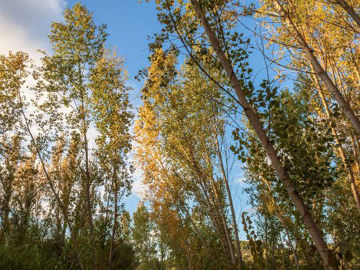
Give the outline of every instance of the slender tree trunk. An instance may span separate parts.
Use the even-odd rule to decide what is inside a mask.
[[[360,175],[360,160],[359,155],[360,149],[358,140],[352,136],[351,141],[352,139],[353,149],[353,154],[355,158],[355,167],[357,174],[358,178]]]
[[[282,225],[286,233],[288,241],[288,243],[293,253],[296,266],[298,270],[300,269],[300,267],[296,250],[291,240],[290,233],[286,224],[285,216],[282,210],[278,205],[274,199],[274,196],[269,183],[265,178],[261,177],[261,179],[263,182],[267,187],[271,197],[272,204],[274,205],[276,214]]]
[[[6,162],[6,166],[9,171],[10,171],[8,176],[5,176],[5,179],[3,179],[4,183],[2,185],[4,190],[2,206],[2,211],[1,215],[2,219],[1,221],[2,225],[2,237],[8,233],[9,231],[9,220],[10,206],[10,202],[12,197],[13,189],[14,174],[15,172],[14,165],[10,165],[10,162],[7,158]]]
[[[117,226],[117,221],[118,203],[118,187],[117,182],[116,169],[114,169],[113,181],[114,183],[114,218],[112,231],[110,247],[109,255],[108,260],[108,264],[107,269],[110,270],[111,268],[111,264],[113,255],[113,251],[114,247],[115,237]]]
[[[217,135],[216,127],[214,127],[214,133],[215,131],[214,138],[216,139],[214,139],[220,164],[220,167],[222,175],[222,179],[225,185],[228,197],[231,213],[232,217],[232,221],[234,229],[236,240],[237,254],[238,252],[239,269],[241,270],[242,268],[243,261],[242,260],[242,255],[239,237],[239,234],[237,225],[235,212],[233,204],[232,196],[229,185],[227,176],[225,170],[222,156]]]
[[[192,270],[191,258],[189,250],[189,245],[187,241],[186,242],[186,250],[188,265],[188,269],[191,270]]]
[[[201,179],[199,179],[199,184],[201,188],[204,195],[207,206],[208,207],[210,216],[212,220],[220,238],[222,240],[221,242],[224,249],[225,250],[226,250],[226,246],[228,246],[228,242],[226,238],[224,241],[223,236],[223,234],[221,230],[221,223],[218,219],[218,214],[215,215],[214,212],[217,210],[212,206],[211,201],[204,185]],[[231,257],[233,260],[233,253],[231,253]],[[230,252],[231,252],[230,248],[229,251]]]
[[[289,15],[278,0],[276,2],[278,7],[284,18],[287,25],[294,30],[296,38],[300,45],[303,49],[314,70],[324,83],[327,89],[332,95],[335,99],[342,110],[345,116],[348,118],[357,134],[360,134],[360,122],[353,110],[343,96],[338,88],[321,65],[308,44],[305,39],[291,19]]]
[[[360,17],[355,11],[352,6],[351,6],[344,0],[335,0],[335,2],[343,8],[351,17],[356,23],[358,26],[359,28],[360,26]]]
[[[298,259],[297,253],[295,248],[293,244],[292,243],[290,236],[289,230],[285,227],[285,231],[287,238],[288,245],[289,245],[292,251],[294,256],[294,260],[296,265],[296,269],[298,270],[300,269],[300,265]]]
[[[41,167],[44,173],[46,179],[55,198],[61,209],[62,210],[65,222],[69,224],[69,229],[72,234],[73,230],[72,226],[70,226],[68,215],[62,202],[58,194],[55,189],[54,184],[52,180],[47,171],[45,163],[43,159],[39,148],[38,147],[34,137],[31,131],[28,120],[24,111],[21,95],[19,90],[18,96],[19,95],[21,113],[24,119],[25,127],[30,137],[31,144],[34,146],[37,155],[40,161]],[[82,260],[77,249],[78,248],[77,243],[76,234],[73,240],[74,246],[74,252],[76,257],[78,261],[79,266],[81,270],[85,270],[84,266],[83,265]]]
[[[220,238],[222,240],[221,242],[225,251],[228,246],[231,257],[232,262],[234,262],[234,256],[233,251],[229,242],[227,239],[223,240],[223,234],[221,228],[221,222],[218,218],[219,214],[217,208],[212,206],[216,204],[215,203],[210,203],[215,201],[214,200],[212,196],[211,197],[212,193],[208,194],[209,189],[206,182],[206,178],[203,174],[198,164],[192,151],[192,149],[191,145],[187,145],[189,150],[190,150],[190,158],[189,156],[185,157],[190,168],[191,166],[195,172],[196,176],[202,192],[205,198],[205,201],[209,209],[209,213],[212,220]],[[217,211],[216,215],[215,216],[214,211]]]
[[[83,85],[81,69],[80,62],[79,65],[79,78],[80,82],[79,85],[80,95],[81,107],[80,116],[82,123],[82,130],[84,142],[85,160],[85,179],[86,177],[85,186],[85,197],[87,206],[89,229],[90,227],[90,235],[92,255],[93,269],[97,269],[96,258],[96,245],[94,236],[94,230],[92,213],[91,194],[91,184],[89,164],[89,151],[88,146],[87,129],[86,116],[85,105],[85,101]]]
[[[270,265],[269,262],[269,253],[268,249],[269,251],[268,238],[268,218],[266,214],[265,216],[265,245],[265,251],[266,263],[266,267],[268,270]]]
[[[274,267],[275,251],[275,245],[277,241],[276,236],[274,238],[274,235],[271,235],[271,241],[272,239],[271,244],[271,269],[272,269],[276,268]],[[273,222],[270,222],[270,226],[271,232],[274,232]],[[281,242],[281,239],[280,240]]]
[[[182,211],[184,211],[187,217],[190,221],[200,240],[200,241],[206,250],[208,250],[208,247],[206,242],[201,232],[198,227],[194,221],[190,212],[186,207],[185,201],[182,199],[180,199],[180,203],[178,207],[176,208],[181,208]],[[176,193],[175,191],[176,189],[172,184],[171,180],[163,164],[161,162],[161,166],[166,175],[166,177],[165,177],[168,181],[163,180],[169,188],[170,190],[169,194],[172,195],[169,197],[173,197],[171,196]],[[175,172],[174,171],[175,176],[185,185],[186,185],[185,181]],[[197,199],[200,203],[201,200],[199,198],[198,194],[196,194]],[[179,199],[177,198],[172,200],[174,201],[175,202]],[[180,216],[178,220],[181,220]],[[215,225],[216,229],[218,228]],[[174,192],[170,191],[173,190]]]
[[[207,250],[208,249],[206,243],[203,236],[198,227],[195,223],[192,217],[190,212],[186,207],[185,201],[184,200],[180,198],[180,204],[179,208],[181,208],[186,214],[186,215],[189,219],[201,242]],[[170,189],[171,190],[175,191],[173,192],[169,192],[170,195],[177,193],[175,192],[176,188],[172,185],[171,180],[163,164],[161,164],[163,170],[165,171],[166,177],[168,180],[169,181],[164,181]],[[175,176],[185,185],[186,185],[185,181],[175,172],[174,171]],[[179,199],[177,198],[172,200],[174,201],[175,202]],[[196,195],[198,199],[199,203],[201,200],[199,200],[198,195]]]
[[[213,177],[210,177],[212,182],[212,185],[215,195],[218,206],[217,210],[221,218],[223,225],[227,242],[228,242],[228,245],[230,252],[232,263],[234,266],[236,263],[234,251],[231,235],[230,235],[226,220],[221,203],[219,197],[217,189]],[[216,204],[215,202],[215,206],[216,208]]]
[[[236,93],[239,102],[242,106],[245,113],[251,125],[254,129],[270,159],[275,170],[284,184],[289,195],[300,214],[307,228],[311,235],[317,249],[324,263],[328,269],[333,269],[335,268],[329,265],[329,250],[323,236],[321,231],[315,222],[311,214],[308,210],[302,198],[293,184],[288,174],[282,165],[278,156],[272,144],[269,140],[256,114],[251,107],[246,98],[239,80],[235,74],[230,60],[226,56],[222,49],[219,41],[206,18],[200,5],[197,0],[191,0],[192,5],[205,31],[212,46],[216,53],[218,58],[222,65]],[[360,122],[359,124],[359,132],[360,130]]]
[[[212,189],[207,186],[208,189],[212,199],[212,201],[222,222],[224,230],[230,253],[233,266],[234,265],[236,265],[236,261],[232,237],[231,236],[225,215],[223,206],[221,202],[219,194],[214,177],[212,176],[214,175],[209,175],[207,178],[209,178],[211,182],[211,185]],[[212,161],[211,157],[212,155],[206,148],[206,156],[205,158],[208,165],[208,166],[212,166]],[[205,180],[206,178],[204,177],[203,177],[205,185],[206,184],[207,184]],[[214,196],[215,194],[215,200],[214,198],[213,194]],[[213,192],[210,191],[213,190]]]
[[[347,159],[343,148],[341,143],[340,142],[338,135],[334,127],[331,127],[331,129],[332,133],[335,138],[336,145],[338,145],[337,149],[340,155],[342,161],[346,169],[348,174],[347,177],[354,199],[356,204],[357,209],[360,215],[360,202],[359,193],[355,180],[354,174],[351,165]],[[331,113],[327,102],[323,92],[322,87],[316,76],[313,76],[316,78],[314,78],[318,87],[318,93],[324,108],[327,118],[331,120]]]

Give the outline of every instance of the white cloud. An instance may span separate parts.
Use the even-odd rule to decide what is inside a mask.
[[[40,54],[36,51],[39,49],[45,50],[49,49],[48,40],[47,36],[50,31],[50,25],[52,21],[60,19],[66,3],[62,0],[0,0],[0,37],[1,35],[0,50],[0,54],[8,54],[9,50],[14,51],[20,50],[29,54],[31,58],[38,60]]]
[[[246,178],[244,177],[239,177],[235,179],[235,182],[239,184],[247,183],[246,182]]]
[[[137,177],[134,177],[134,181],[132,185],[132,193],[138,195],[136,196],[140,198],[138,199],[144,199],[146,196],[147,190],[148,192],[148,188],[142,181],[142,180]]]
[[[144,199],[146,196],[147,191],[148,193],[148,186],[143,183],[143,175],[142,171],[138,168],[136,168],[135,171],[132,176],[134,181],[132,184],[132,193],[136,195],[139,199]],[[136,162],[134,159],[134,157],[130,157],[130,161],[134,162],[136,165]],[[134,166],[136,167],[138,166]]]
[[[9,51],[23,51],[29,54],[29,55],[38,65],[41,55],[38,51],[38,49],[48,51],[50,48],[48,37],[50,30],[51,22],[62,20],[62,14],[66,4],[65,0],[0,0],[0,35],[1,39],[0,46],[0,54],[7,55]],[[141,172],[136,171],[133,176],[134,180],[132,192],[141,199],[146,196],[147,186],[142,183],[142,177]],[[89,130],[89,137],[92,147],[97,133],[92,125]],[[139,88],[138,82],[129,80],[129,84],[135,89]],[[23,89],[25,97],[31,98],[31,93]],[[33,85],[33,80],[29,77],[26,85]],[[36,134],[36,127],[33,127],[34,134]],[[135,95],[132,99],[139,99]]]
[[[8,55],[9,51],[15,52],[18,51],[22,51],[29,54],[30,59],[34,60],[35,64],[39,64],[41,55],[38,51],[39,50],[49,51],[50,47],[48,40],[48,35],[50,31],[51,22],[61,20],[63,11],[66,5],[65,0],[0,0],[0,35],[1,39],[0,46],[0,54]],[[22,90],[23,94],[28,100],[32,98],[33,94],[27,90],[27,86],[33,85],[34,81],[31,76],[29,76]],[[29,113],[32,108],[28,108]]]

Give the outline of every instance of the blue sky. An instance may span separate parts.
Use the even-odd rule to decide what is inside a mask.
[[[130,99],[135,106],[139,105],[139,99],[140,95],[141,83],[134,79],[140,69],[145,67],[149,64],[147,59],[149,55],[148,46],[148,37],[160,31],[160,25],[157,20],[156,11],[154,1],[140,3],[136,0],[108,0],[103,1],[89,0],[80,2],[85,4],[90,11],[94,12],[94,19],[96,24],[106,24],[109,35],[107,43],[107,47],[117,49],[119,54],[125,58],[125,65],[129,75],[129,79],[128,84],[134,89],[130,94]],[[136,210],[139,200],[138,196],[135,192],[125,199],[126,208],[131,213]],[[135,176],[134,191],[141,189],[140,179],[139,178],[140,174],[136,172]],[[67,0],[68,7],[80,1]]]
[[[125,58],[126,66],[130,76],[131,83],[133,83],[133,78],[139,70],[147,65],[147,58],[149,54],[147,43],[147,37],[160,31],[160,25],[157,20],[156,11],[154,1],[140,3],[136,0],[102,0],[104,1],[93,0],[81,1],[67,0],[68,6],[71,6],[77,2],[85,4],[90,11],[94,12],[94,19],[96,24],[106,24],[108,27],[107,31],[110,34],[108,38],[107,46],[111,48],[117,48],[119,53]]]
[[[133,103],[137,107],[140,103],[140,91],[142,84],[134,79],[140,69],[145,68],[148,64],[148,37],[160,31],[160,25],[157,20],[157,10],[156,12],[154,1],[139,3],[138,0],[87,0],[79,2],[85,5],[90,11],[94,12],[94,19],[96,24],[106,24],[109,35],[107,45],[110,48],[116,48],[118,52],[125,60],[125,65],[129,75],[129,79],[128,84],[134,88],[130,95]],[[38,60],[40,56],[36,49],[49,50],[49,45],[47,36],[50,30],[50,23],[53,21],[58,21],[62,19],[62,14],[65,7],[70,7],[78,1],[70,0],[0,0],[0,35],[2,38],[0,45],[0,54],[7,54],[9,50],[21,50],[29,53],[31,58]],[[235,162],[232,177],[232,186],[234,202],[238,210],[247,210],[246,203],[247,199],[242,190],[244,186],[242,173],[241,164]],[[134,193],[125,200],[127,210],[132,213],[136,208],[140,198]],[[134,176],[134,190],[141,189],[139,173]]]
[[[140,95],[141,83],[133,79],[139,70],[147,66],[148,50],[148,37],[159,31],[160,26],[157,20],[156,11],[154,1],[140,3],[136,0],[89,0],[80,2],[85,5],[89,10],[94,13],[94,19],[96,24],[106,24],[109,35],[107,43],[108,48],[116,49],[120,55],[124,58],[129,77],[128,84],[134,89],[130,93],[130,98],[135,107],[140,104]],[[70,7],[80,1],[66,0],[0,0],[0,35],[2,38],[0,45],[0,54],[7,54],[10,50],[15,51],[20,50],[29,53],[30,57],[39,63],[40,54],[36,51],[39,49],[47,51],[50,49],[47,35],[49,34],[51,22],[62,20],[62,15],[65,8]],[[131,213],[136,209],[139,199],[135,193],[126,199],[126,207]],[[141,189],[139,175],[135,174],[134,190]]]
[[[157,20],[157,10],[156,12],[154,1],[138,3],[138,0],[108,0],[102,1],[89,0],[80,2],[86,5],[89,10],[94,12],[94,19],[97,24],[105,23],[108,27],[109,36],[107,46],[117,48],[120,55],[124,57],[126,62],[125,64],[129,74],[129,83],[134,89],[132,94],[133,102],[138,105],[141,87],[141,83],[134,80],[134,76],[138,73],[139,69],[146,67],[148,63],[147,58],[149,55],[148,46],[148,36],[152,35],[159,32],[161,27]],[[239,163],[235,163],[233,173],[233,194],[238,209],[246,209],[246,197],[243,193],[241,188],[245,184],[239,183],[243,178]],[[132,212],[136,209],[139,199],[136,194],[131,194],[125,201],[127,209]],[[70,6],[79,1],[68,0],[68,5]],[[141,179],[135,179],[136,183]],[[138,185],[138,182],[133,185]]]
[[[94,12],[94,19],[96,24],[105,23],[108,27],[109,36],[107,46],[111,48],[115,47],[125,60],[125,64],[129,74],[129,83],[134,89],[132,95],[132,101],[137,106],[139,102],[140,91],[142,84],[133,78],[138,73],[139,69],[146,67],[148,63],[147,57],[149,56],[148,46],[148,36],[152,35],[159,32],[161,27],[157,20],[157,10],[156,12],[154,1],[140,3],[136,0],[108,0],[102,1],[88,0],[80,2],[86,5],[89,10]],[[246,200],[241,188],[242,184],[237,183],[243,179],[241,171],[239,167],[240,164],[236,163],[233,172],[233,191],[236,203],[238,209],[244,209]],[[135,194],[131,194],[125,201],[127,209],[131,212],[135,211],[140,198]],[[79,1],[67,0],[68,7]],[[134,186],[138,186],[139,179],[135,179]],[[245,200],[238,200],[242,195]],[[138,173],[135,178],[139,177]]]
[[[140,91],[143,84],[134,79],[139,70],[147,66],[149,53],[148,46],[148,37],[160,31],[160,25],[157,20],[156,11],[154,1],[140,3],[136,0],[111,0],[101,1],[89,0],[80,2],[86,5],[89,10],[94,12],[94,19],[96,24],[106,24],[109,35],[107,43],[107,47],[112,48],[116,48],[118,52],[125,60],[125,65],[129,75],[128,85],[134,89],[130,92],[130,99],[135,107],[138,107],[140,103]],[[139,172],[135,172],[133,188],[133,193],[124,200],[126,209],[131,213],[136,210],[140,198],[136,192],[141,192],[142,186]],[[77,1],[67,1],[69,6],[73,6]]]

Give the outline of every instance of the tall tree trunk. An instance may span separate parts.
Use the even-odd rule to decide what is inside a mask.
[[[187,240],[186,242],[186,250],[188,265],[188,269],[191,270],[192,270],[191,258],[189,250],[189,245]]]
[[[214,203],[215,207],[221,218],[221,220],[223,224],[224,229],[226,238],[230,252],[232,263],[234,266],[236,263],[236,262],[232,240],[231,236],[229,232],[229,228],[228,228],[224,212],[223,213],[223,208],[221,204],[216,186],[216,184],[213,178],[214,177],[210,177],[212,182],[212,186],[215,194],[216,202],[215,201]],[[217,203],[218,207],[216,207],[216,203]]]
[[[208,249],[207,245],[201,232],[198,227],[194,221],[190,212],[186,207],[185,200],[180,197],[172,200],[175,202],[179,200],[180,200],[180,204],[179,204],[178,208],[181,208],[182,211],[184,211],[188,219],[189,219],[197,234],[200,239],[201,243],[203,244],[206,249]],[[169,181],[164,181],[169,188],[170,190],[169,194],[171,195],[177,193],[175,192],[176,188],[172,185],[172,183],[168,174],[162,163],[161,165],[163,170],[165,171],[166,177],[168,180]],[[175,176],[185,185],[186,185],[185,181],[175,172],[174,171]],[[200,196],[196,195],[197,198]],[[202,201],[200,200],[198,199],[198,201]]]
[[[115,241],[115,237],[117,226],[117,221],[118,203],[118,189],[117,180],[116,169],[114,168],[113,182],[114,186],[114,217],[112,231],[110,246],[107,269],[109,270],[111,269],[111,265],[113,254],[114,245]]]
[[[70,230],[71,235],[74,231],[71,225],[70,224],[67,212],[58,194],[55,189],[54,184],[46,168],[46,166],[43,158],[42,157],[39,147],[38,147],[35,139],[31,131],[30,125],[25,113],[21,95],[19,90],[18,94],[20,103],[20,107],[21,113],[23,117],[26,131],[27,131],[30,137],[30,141],[33,146],[40,161],[41,167],[47,181],[53,194],[63,213],[64,219],[67,224],[69,224],[68,226]],[[77,243],[76,234],[73,240],[74,246],[74,252],[76,257],[78,261],[79,266],[81,270],[85,270],[79,253],[77,249],[78,247]]]
[[[229,247],[229,251],[231,256],[232,262],[233,260],[233,252],[231,252],[231,250],[229,246],[229,241],[228,243],[227,239],[222,239],[224,238],[223,235],[221,228],[221,221],[219,221],[218,216],[217,210],[216,207],[214,210],[213,204],[212,204],[206,189],[203,182],[201,178],[199,176],[199,184],[201,188],[203,194],[205,198],[205,201],[209,210],[210,217],[213,222],[214,225],[220,238],[222,241],[221,242],[224,250],[226,250],[226,247]]]
[[[269,249],[268,232],[268,218],[266,214],[265,216],[265,222],[264,220],[265,224],[265,251],[266,263],[266,267],[268,270],[270,266],[269,259]]]
[[[359,154],[360,150],[360,146],[358,141],[356,137],[355,139],[353,135],[351,139],[352,141],[353,149],[353,153],[355,160],[355,167],[357,174],[358,178],[360,175],[360,158]]]
[[[192,151],[192,146],[187,143],[187,147],[190,151],[190,156],[185,154],[188,165],[190,167],[194,170],[201,190],[205,198],[205,201],[209,210],[209,214],[212,221],[214,225],[221,240],[222,245],[225,251],[228,246],[232,262],[234,263],[234,255],[232,246],[225,234],[225,240],[221,228],[221,220],[217,219],[220,215],[217,207],[211,192],[208,195],[209,188],[206,181],[206,178],[201,170],[199,165]]]
[[[256,114],[249,104],[243,91],[243,89],[233,69],[231,61],[226,56],[222,49],[219,41],[206,18],[204,13],[198,1],[196,0],[191,0],[192,5],[206,33],[211,44],[216,53],[218,58],[222,65],[234,89],[239,102],[241,105],[251,125],[255,131],[272,163],[272,164],[278,175],[284,184],[289,195],[300,214],[307,228],[311,235],[317,249],[324,263],[328,269],[334,270],[335,268],[329,265],[329,250],[323,236],[321,231],[315,222],[311,214],[308,210],[302,198],[293,184],[288,174],[282,165],[278,156],[272,144],[269,140]],[[360,122],[359,124],[359,133],[360,131]]]
[[[209,175],[207,178],[209,178],[211,182],[211,186],[210,188],[207,186],[208,189],[212,199],[212,201],[219,216],[220,216],[228,245],[231,257],[232,263],[234,265],[236,265],[236,261],[234,249],[233,242],[227,222],[224,211],[224,208],[220,199],[220,196],[217,188],[215,179],[214,179],[213,175]],[[207,148],[206,151],[206,155],[205,159],[208,165],[208,166],[212,167],[212,153],[210,153]],[[205,180],[206,178],[202,178],[204,179],[204,183],[207,184]],[[215,200],[214,198],[213,194],[214,196],[215,194]],[[212,190],[213,192],[210,191]]]
[[[84,142],[85,160],[85,196],[87,207],[87,216],[89,225],[90,233],[92,256],[93,269],[97,269],[96,260],[96,245],[94,236],[94,230],[92,213],[91,194],[91,184],[89,164],[89,151],[88,146],[87,129],[85,103],[85,95],[83,87],[83,81],[80,62],[78,66],[79,78],[79,85],[80,97],[81,105],[80,118],[82,122],[82,130]]]
[[[274,198],[273,191],[272,193],[271,187],[269,183],[265,178],[261,177],[262,182],[267,186],[269,193],[271,197],[271,201],[275,208],[275,212],[282,225],[284,229],[288,240],[287,241],[292,251],[294,256],[294,260],[296,265],[297,270],[301,269],[300,268],[300,267],[296,250],[293,244],[292,243],[289,230],[287,225],[286,224],[285,216],[281,208],[279,207]]]
[[[236,239],[236,244],[238,256],[239,269],[241,270],[243,265],[241,248],[240,244],[238,227],[237,225],[235,212],[233,204],[232,196],[229,185],[228,180],[223,161],[223,159],[218,139],[216,127],[214,127],[214,139],[216,147],[217,154],[219,159],[221,172],[223,177],[222,178],[223,181],[225,185],[228,197],[231,213],[233,226]]]
[[[281,4],[278,0],[274,3],[276,3],[285,20],[285,22],[288,26],[294,30],[295,36],[296,39],[304,51],[314,70],[324,83],[327,89],[332,95],[335,99],[345,115],[351,123],[353,127],[357,134],[360,134],[360,122],[353,110],[343,96],[338,88],[321,65],[316,57],[313,52],[313,49],[309,46],[304,37],[297,28],[291,19],[289,14]]]
[[[358,26],[359,28],[360,26],[360,17],[355,11],[352,6],[351,6],[344,0],[335,0],[335,2],[343,8],[351,17],[356,23]]]
[[[354,198],[358,212],[359,212],[360,215],[360,202],[359,193],[355,180],[354,174],[351,165],[346,157],[343,147],[340,141],[337,133],[334,127],[331,126],[331,130],[333,135],[335,138],[336,145],[338,145],[337,149],[340,155],[342,161],[348,173],[347,178]],[[316,76],[314,76],[315,81],[318,87],[318,92],[319,96],[324,108],[327,118],[331,120],[331,113],[329,107],[322,89],[322,87]]]
[[[2,237],[8,233],[9,231],[9,224],[10,202],[12,197],[14,176],[15,170],[11,164],[10,166],[8,159],[6,161],[6,166],[9,171],[9,175],[5,176],[3,180],[4,181],[2,184],[4,192],[2,202],[2,209],[1,217],[2,231],[1,235]]]

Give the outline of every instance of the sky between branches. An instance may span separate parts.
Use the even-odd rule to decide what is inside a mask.
[[[125,60],[125,65],[129,76],[128,85],[133,88],[130,94],[130,98],[136,110],[140,103],[140,90],[143,84],[134,79],[140,69],[146,67],[148,63],[147,58],[149,54],[148,47],[148,37],[155,33],[160,31],[161,27],[157,20],[155,5],[153,1],[149,3],[140,3],[136,0],[105,0],[101,1],[93,0],[79,1],[86,6],[89,10],[94,13],[95,24],[106,24],[109,35],[107,43],[107,48],[115,48]],[[72,0],[0,0],[0,54],[6,54],[10,51],[16,51],[20,50],[28,53],[33,60],[38,64],[41,55],[38,50],[50,51],[48,36],[51,22],[62,20],[62,13],[66,7],[70,7],[78,1]],[[242,190],[244,180],[239,164],[235,164],[232,177],[233,192],[236,208],[244,210],[247,199]],[[141,183],[141,175],[137,170],[134,174],[133,192],[129,197],[125,199],[126,208],[131,213],[136,210],[137,205],[144,191],[144,187]]]

